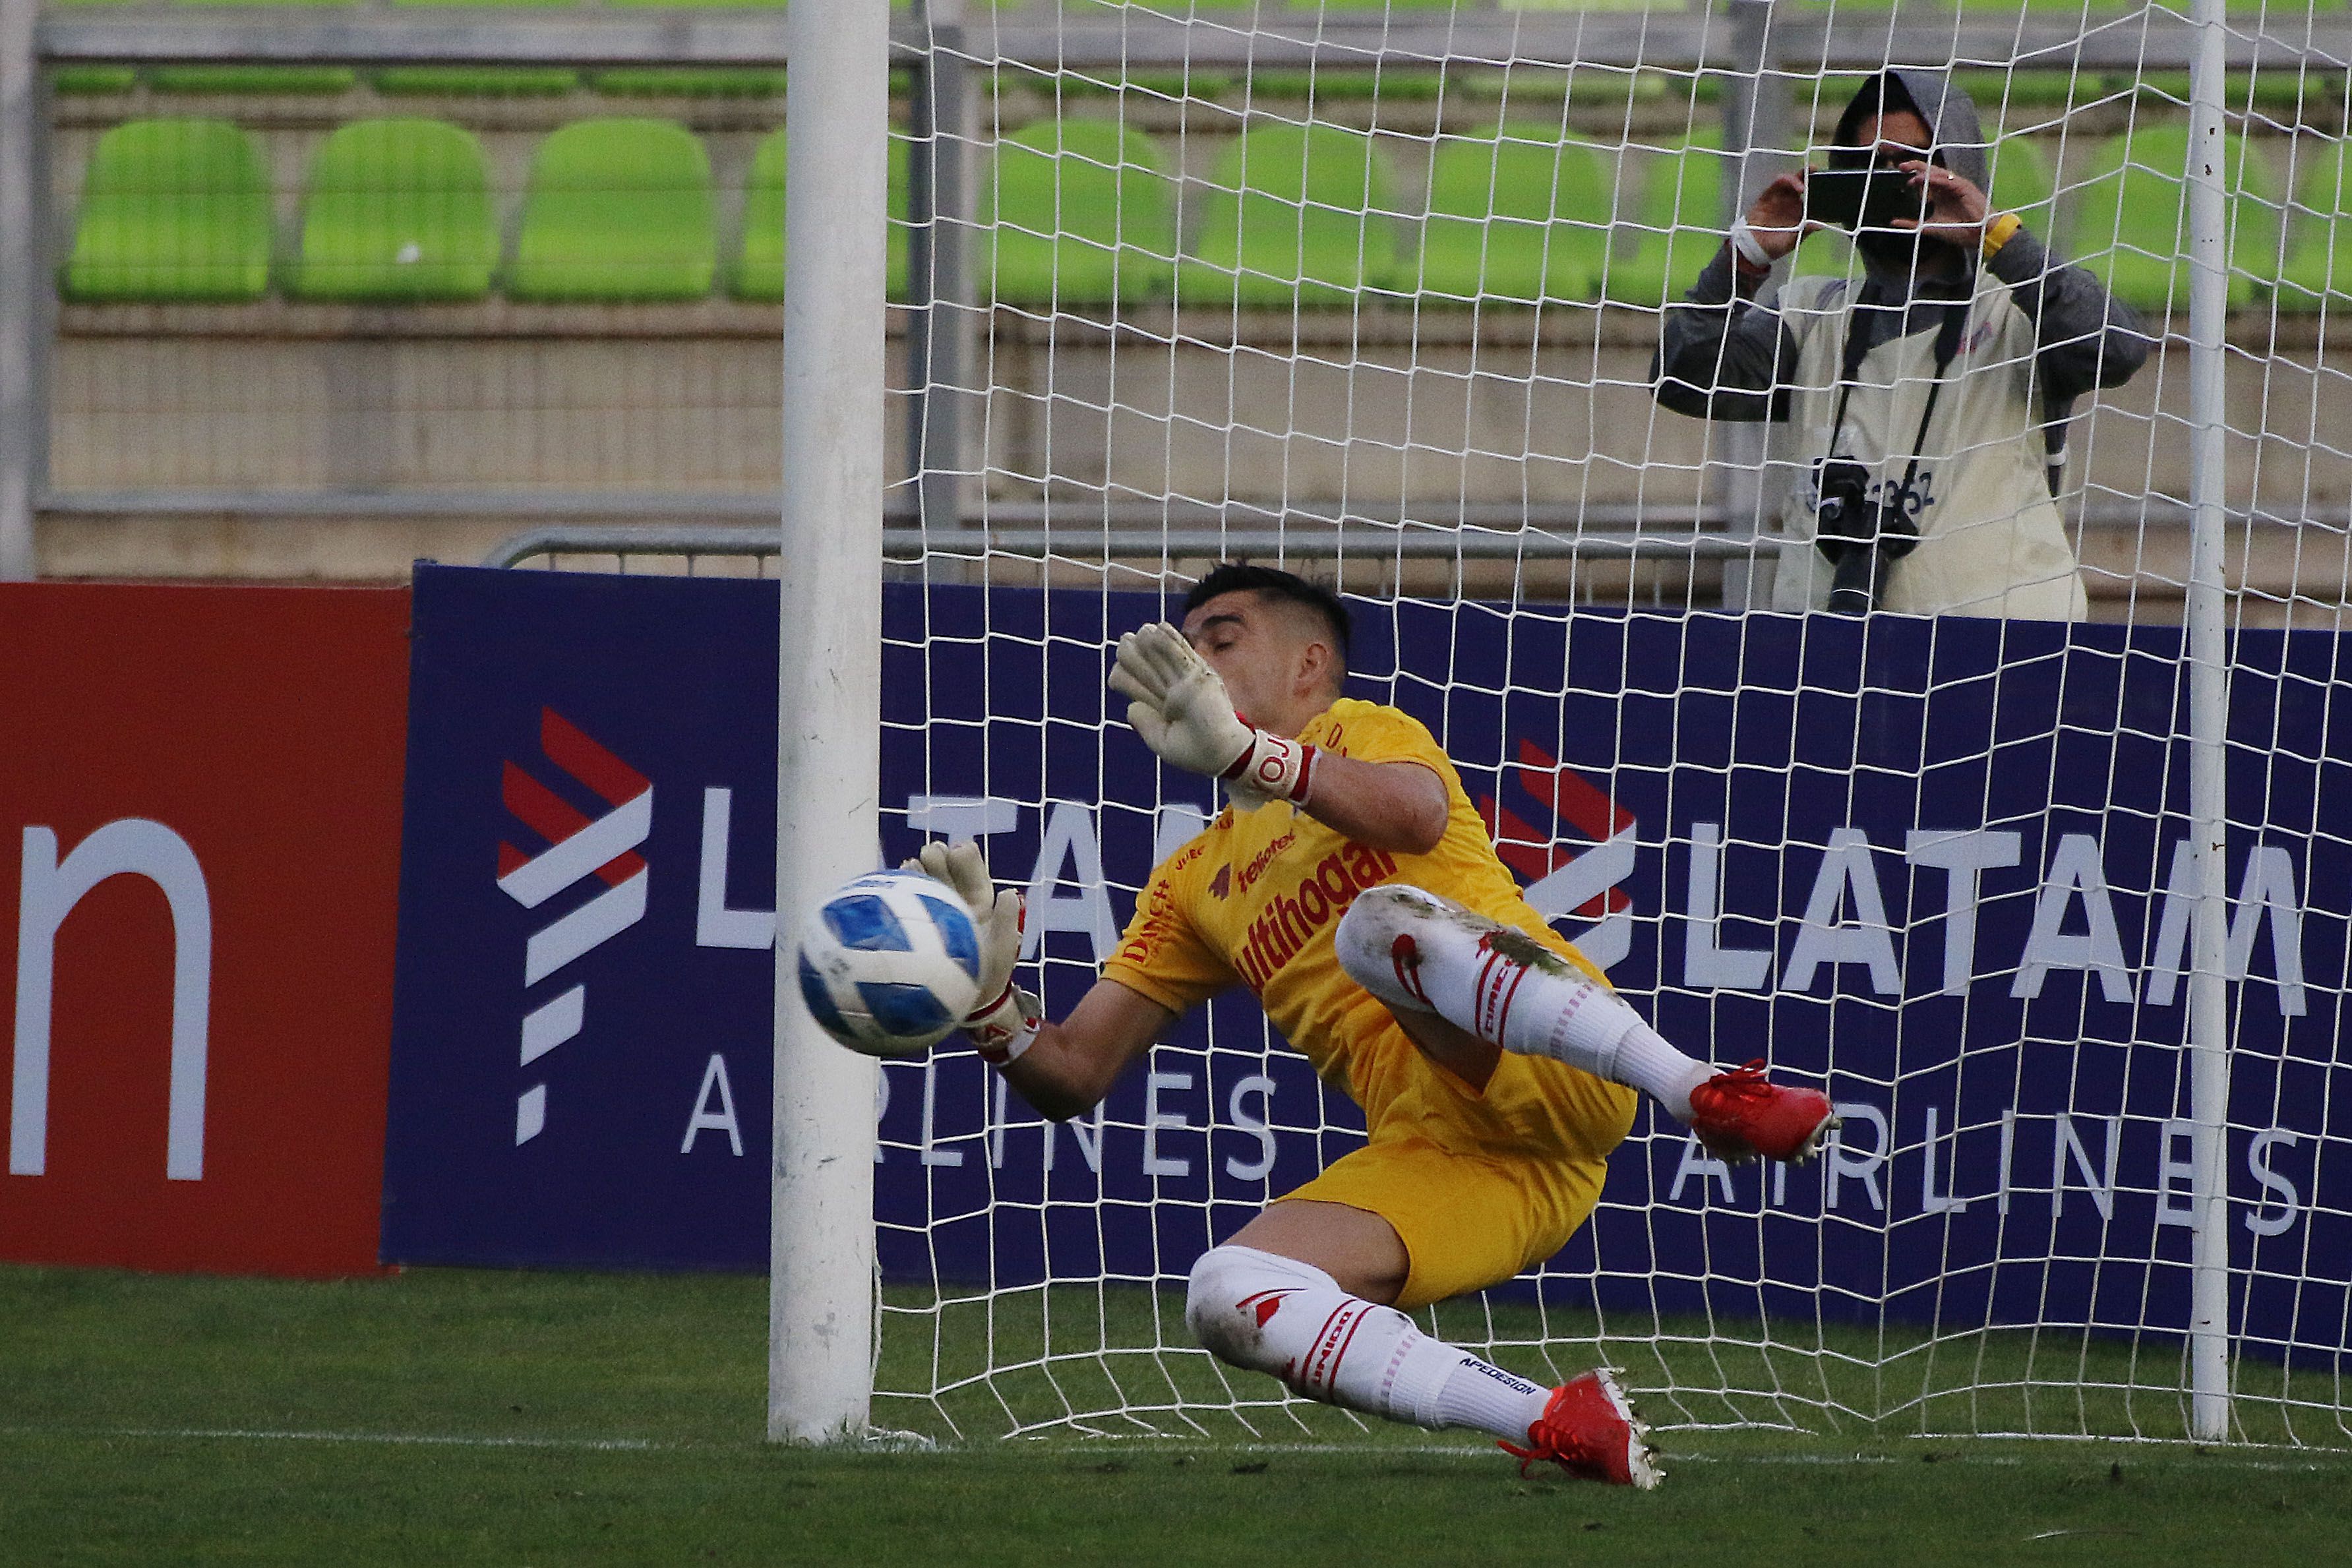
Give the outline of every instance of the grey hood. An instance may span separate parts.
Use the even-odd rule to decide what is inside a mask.
[[[1861,121],[1870,114],[1883,112],[1882,106],[1914,109],[1926,121],[1932,133],[1934,160],[1983,190],[1989,189],[1988,145],[1977,108],[1969,94],[1942,73],[1911,68],[1890,68],[1864,82],[1842,114],[1833,134],[1836,145],[1856,146]]]
[[[1931,160],[1989,192],[1988,148],[1978,110],[1969,94],[1939,71],[1891,68],[1864,81],[1839,118],[1832,138],[1838,148],[1858,147],[1861,122],[1871,115],[1906,108],[1916,111],[1931,129]],[[1919,330],[1907,317],[1916,281],[1908,266],[1892,266],[1868,245],[1858,247],[1869,284],[1861,302],[1902,312],[1895,320],[1864,326],[1864,337],[1873,342],[1900,331]],[[1969,256],[1960,279],[1927,281],[1919,291],[1926,298],[1966,296],[1976,258]]]

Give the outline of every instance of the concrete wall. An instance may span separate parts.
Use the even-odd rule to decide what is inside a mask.
[[[612,310],[504,305],[365,311],[270,304],[236,308],[67,309],[53,365],[52,482],[60,489],[478,489],[764,494],[779,484],[779,327],[775,310],[722,303]],[[1674,517],[1704,500],[1702,463],[1725,452],[1719,430],[1656,409],[1645,384],[1654,317],[1628,310],[1423,315],[1401,309],[1298,320],[1138,316],[1121,331],[999,312],[976,362],[986,384],[985,496],[1003,500],[1161,498],[1430,518],[1471,506],[1643,507]],[[2344,595],[2344,532],[2352,514],[2352,363],[2306,322],[2275,339],[2252,317],[2230,362],[2232,507],[2267,514],[2242,542],[2252,586],[2336,602]],[[516,524],[512,519],[377,521],[50,516],[41,527],[44,569],[66,575],[174,574],[397,579],[416,554],[468,560]],[[2177,595],[2177,521],[2166,511],[2147,531],[2112,521],[2143,497],[2188,493],[2186,348],[2174,339],[2135,380],[2084,412],[2073,473],[2099,520],[2083,546],[2099,595]],[[905,470],[902,422],[893,421],[893,472]]]

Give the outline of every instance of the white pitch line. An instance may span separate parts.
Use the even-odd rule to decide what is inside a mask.
[[[1441,1458],[1486,1460],[1496,1452],[1490,1447],[1430,1444],[1246,1443],[1215,1444],[1172,1440],[1159,1448],[1159,1452],[1219,1455],[1262,1455]],[[1664,1457],[1668,1465],[1810,1467],[1889,1466],[1930,1462],[1923,1457],[1905,1454],[1715,1454],[1667,1448]],[[2221,1454],[2192,1454],[2182,1444],[2179,1452],[2147,1456],[2133,1462],[2145,1465],[2167,1458],[2210,1468],[2261,1471],[2318,1472],[2341,1467],[2315,1461],[2300,1462]],[[2009,1468],[2026,1467],[2038,1462],[2021,1456],[1984,1454],[1937,1449],[1933,1462]],[[1141,1436],[1091,1440],[1121,1445],[1153,1446],[1160,1440]],[[1085,1453],[1087,1444],[1057,1450],[1066,1453]]]
[[[121,1428],[118,1429],[0,1427],[0,1436],[145,1439],[249,1440],[322,1443],[638,1451],[658,1449],[670,1445],[634,1438],[570,1438],[556,1436],[513,1436],[219,1428]]]
[[[656,1452],[682,1445],[635,1438],[583,1438],[221,1428],[59,1428],[0,1426],[0,1437],[52,1437],[306,1442],[333,1444]],[[1099,1438],[1055,1449],[1071,1457],[1134,1444],[1171,1455],[1429,1458],[1486,1461],[1496,1451],[1484,1446],[1425,1444],[1370,1445],[1326,1443],[1201,1443],[1139,1436]],[[1722,1454],[1669,1451],[1664,1457],[1671,1465],[1798,1467],[1891,1466],[1928,1461],[1905,1455]],[[2339,1468],[2329,1464],[2185,1452],[2162,1456],[2201,1467],[2263,1472],[2317,1472]],[[2033,1463],[2023,1457],[1937,1450],[1936,1463],[2014,1468]]]

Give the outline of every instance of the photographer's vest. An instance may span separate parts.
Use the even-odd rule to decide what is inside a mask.
[[[1956,357],[1947,369],[1918,453],[1912,452],[1937,375],[1937,311],[1918,312],[1918,330],[1880,343],[1864,355],[1836,436],[1837,453],[1872,470],[1872,502],[1903,500],[1920,533],[1916,549],[1891,564],[1879,608],[1924,615],[1948,613],[2021,618],[2083,619],[2087,608],[2075,559],[2051,494],[2042,414],[2034,383],[2035,331],[2005,284],[1981,270]],[[1818,608],[1826,604],[1832,569],[1813,543],[1819,468],[1831,444],[1853,286],[1845,279],[1810,276],[1794,279],[1781,289],[1777,310],[1799,350],[1796,384],[1787,389],[1788,426],[1775,436],[1775,457],[1796,465],[1796,479],[1781,511],[1782,547],[1774,599],[1779,610]],[[1916,455],[1917,478],[1906,497],[1902,484]]]

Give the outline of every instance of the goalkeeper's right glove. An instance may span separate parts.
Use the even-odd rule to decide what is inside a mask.
[[[1037,998],[1015,985],[1012,974],[1020,953],[1025,916],[1024,901],[1018,889],[995,889],[982,852],[975,843],[943,844],[929,842],[901,868],[928,875],[950,888],[971,913],[980,942],[979,995],[986,1000],[961,1023],[981,1058],[1001,1068],[1018,1058],[1033,1044],[1042,1022],[1042,1007]]]
[[[1108,685],[1131,699],[1127,720],[1157,754],[1173,765],[1223,780],[1239,810],[1253,811],[1276,800],[1306,804],[1318,748],[1253,726],[1234,711],[1223,679],[1175,626],[1163,622],[1148,626],[1120,637]]]

